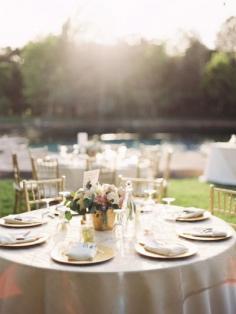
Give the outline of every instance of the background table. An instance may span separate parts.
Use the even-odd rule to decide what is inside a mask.
[[[206,166],[203,177],[204,180],[209,181],[220,184],[231,185],[236,185],[236,144],[226,143],[215,143],[211,144],[209,153]]]
[[[112,232],[96,232],[97,242],[117,247],[121,246],[114,259],[106,263],[89,266],[73,266],[59,264],[50,259],[50,253],[56,242],[64,237],[68,240],[73,239],[79,236],[79,217],[74,217],[67,232],[57,232],[57,219],[53,219],[41,227],[35,227],[32,231],[48,232],[54,235],[45,244],[25,249],[0,249],[0,268],[1,272],[0,283],[0,314],[31,313],[60,314],[71,313],[90,314],[95,313],[130,314],[163,314],[196,314],[231,314],[236,313],[236,265],[235,236],[225,241],[211,242],[190,241],[198,247],[198,255],[182,260],[162,260],[145,258],[137,254],[134,250],[133,245],[122,246],[122,242],[115,242]],[[214,223],[226,228],[226,224],[213,216],[209,220],[193,224],[208,226]],[[187,227],[189,223],[179,223],[178,227]],[[15,231],[1,227],[0,232]]]

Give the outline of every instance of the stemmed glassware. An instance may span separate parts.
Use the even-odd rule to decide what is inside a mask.
[[[176,225],[175,223],[178,216],[178,211],[172,207],[171,208],[171,203],[175,201],[175,198],[171,197],[166,197],[161,199],[166,203],[166,208],[163,212],[163,218],[165,222],[163,224],[163,228],[166,229],[164,232],[169,240],[172,241],[176,241],[178,238],[176,232]]]
[[[156,192],[156,190],[152,189],[146,189],[145,188],[144,193],[148,195],[148,197],[145,203],[149,205],[154,205],[155,203],[154,198],[153,200],[153,196]]]
[[[165,197],[161,199],[164,201],[162,202],[165,202],[167,204],[168,208],[170,207],[171,203],[175,201],[175,198],[171,197]]]
[[[171,203],[175,201],[175,198],[171,197],[166,197],[162,198],[162,200],[165,204],[166,202],[165,209],[165,217],[169,217],[170,219],[174,219],[175,217],[175,212],[177,212],[172,209],[174,208],[171,208]]]

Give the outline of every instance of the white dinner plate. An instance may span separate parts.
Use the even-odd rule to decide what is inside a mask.
[[[39,221],[31,223],[17,224],[18,223],[14,224],[16,223],[13,224],[9,223],[5,223],[4,219],[0,219],[0,226],[8,227],[13,228],[23,228],[32,227],[39,226],[46,223],[46,220],[42,221]]]
[[[97,252],[94,258],[90,261],[91,260],[81,261],[71,260],[66,256],[64,252],[65,250],[65,242],[64,244],[60,244],[53,249],[51,253],[51,257],[54,261],[65,264],[76,265],[88,265],[100,263],[107,261],[108,261],[114,257],[115,253],[113,249],[107,246],[101,245],[97,245]]]
[[[136,252],[144,256],[153,258],[158,259],[177,259],[186,258],[194,255],[197,253],[197,249],[195,246],[186,244],[185,245],[188,249],[188,251],[182,254],[177,255],[173,256],[168,256],[155,253],[145,250],[144,246],[138,243],[136,243],[135,248]]]
[[[213,237],[201,236],[197,236],[182,232],[178,233],[179,236],[186,239],[201,241],[218,241],[227,239],[231,237],[232,236],[232,232],[228,231],[226,236]]]
[[[211,213],[207,211],[205,211],[202,216],[190,218],[181,217],[183,218],[177,218],[176,221],[189,222],[193,222],[202,221],[210,218],[211,217]]]
[[[4,244],[0,244],[0,247],[15,248],[27,247],[36,245],[46,242],[47,238],[48,240],[48,235],[46,234],[40,234],[39,237],[31,241],[15,243]]]

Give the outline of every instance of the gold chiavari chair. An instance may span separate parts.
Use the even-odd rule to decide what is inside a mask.
[[[140,145],[140,150],[141,154],[139,159],[139,163],[144,159],[146,159],[150,161],[150,165],[152,170],[153,176],[154,177],[158,177],[160,173],[160,163],[162,155],[162,154],[159,144],[158,146],[148,145]]]
[[[36,158],[45,158],[48,154],[49,153],[48,148],[47,146],[44,146],[40,147],[36,147],[32,148],[32,147],[28,149],[30,159],[31,157]]]
[[[136,197],[143,197],[147,196],[145,191],[149,190],[153,190],[154,192],[153,191],[154,198],[157,203],[160,203],[163,196],[163,182],[164,182],[163,178],[153,179],[143,178],[139,178],[123,177],[121,174],[119,177],[120,186],[125,187],[126,182],[129,181],[132,183],[133,189],[133,195]]]
[[[222,214],[227,217],[236,217],[236,190],[227,189],[218,187],[213,186],[212,184],[210,187],[210,210],[212,214]],[[234,223],[230,224],[235,228],[236,228],[236,224]]]
[[[21,205],[23,198],[23,181],[21,177],[18,160],[17,154],[13,152],[12,157],[13,172],[14,178],[13,187],[15,195],[14,205],[13,212],[16,213],[20,210]]]
[[[100,170],[99,177],[99,182],[103,184],[103,183],[114,184],[116,183],[116,171],[115,167],[107,167],[103,165],[97,165],[96,162],[96,157],[92,156],[94,157],[87,156],[86,159],[86,171],[95,169],[99,169]]]
[[[45,207],[48,207],[52,202],[53,204],[61,202],[64,197],[59,193],[64,191],[65,189],[65,177],[61,177],[61,178],[54,179],[40,180],[23,180],[23,188],[26,206],[27,211],[31,211],[33,209],[42,207],[40,205],[41,203]]]
[[[48,179],[52,179],[59,178],[59,169],[58,160],[55,158],[46,157],[44,158],[35,158],[31,157],[32,174],[33,178],[33,179],[37,180]]]

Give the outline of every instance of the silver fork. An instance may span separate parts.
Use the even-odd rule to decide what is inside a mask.
[[[30,234],[31,230],[30,230],[26,232],[17,236],[16,237],[17,240],[24,240],[26,236]]]

